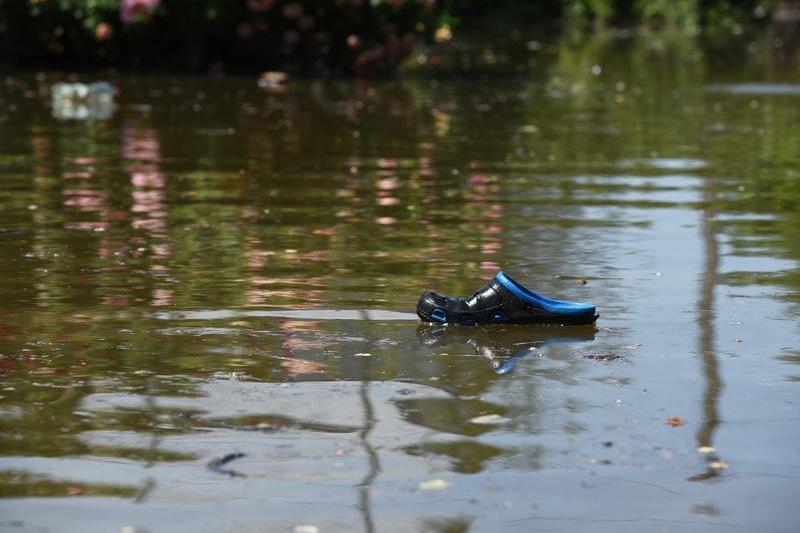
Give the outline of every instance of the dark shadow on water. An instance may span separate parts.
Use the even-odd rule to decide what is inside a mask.
[[[365,420],[364,426],[359,433],[359,439],[367,455],[369,463],[368,471],[359,486],[359,504],[358,506],[363,518],[365,532],[371,532],[375,530],[370,503],[370,490],[371,486],[381,470],[380,459],[377,451],[373,445],[368,440],[369,435],[376,423],[374,411],[369,395],[369,381],[365,380],[361,382],[360,393]]]
[[[368,439],[376,424],[375,412],[369,394],[369,381],[364,375],[359,391],[364,417],[364,423],[359,435],[359,439],[368,459],[369,466],[366,474],[359,486],[359,502],[358,507],[364,523],[364,531],[372,533],[375,529],[370,502],[370,490],[373,483],[381,471],[380,459],[377,451]],[[365,310],[361,313],[363,321],[369,319],[369,312]]]
[[[469,517],[455,517],[453,518],[432,518],[422,520],[420,525],[421,527],[420,531],[435,533],[465,533],[469,530],[474,519]]]
[[[451,346],[468,345],[484,360],[496,375],[505,375],[512,371],[520,359],[549,344],[585,342],[594,340],[597,328],[593,325],[567,327],[549,326],[498,326],[474,327],[435,325],[424,324],[417,327],[417,336],[421,344],[428,346]]]
[[[705,387],[702,403],[703,418],[698,430],[697,437],[698,452],[704,454],[707,465],[706,470],[687,479],[691,481],[706,481],[716,479],[724,467],[724,463],[717,455],[713,445],[714,434],[720,422],[718,407],[719,399],[723,386],[716,353],[714,321],[715,317],[714,302],[714,291],[717,281],[717,273],[719,265],[719,252],[714,223],[715,211],[710,207],[702,213],[701,231],[705,257],[698,301],[698,327],[699,331],[698,346],[705,382]],[[706,180],[704,199],[712,205],[710,201],[716,194],[712,180]]]
[[[464,474],[476,474],[483,471],[487,462],[502,454],[504,450],[498,447],[482,443],[475,440],[466,439],[453,442],[426,442],[406,447],[403,451],[413,456],[423,456],[446,457],[450,464],[451,471]]]
[[[510,409],[506,406],[473,398],[462,398],[450,397],[448,398],[411,398],[394,401],[403,419],[417,426],[425,427],[443,433],[472,437],[476,437],[494,431],[495,426],[474,422],[478,417],[490,413],[505,417]]]

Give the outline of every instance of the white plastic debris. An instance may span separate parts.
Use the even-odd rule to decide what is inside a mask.
[[[293,528],[293,533],[319,533],[319,528],[314,525],[298,525]]]
[[[447,481],[442,479],[433,479],[431,480],[424,481],[419,484],[419,490],[441,490],[446,489],[449,485]]]
[[[510,419],[497,414],[490,414],[476,417],[469,420],[470,423],[484,425],[496,425],[503,424],[510,421]]]

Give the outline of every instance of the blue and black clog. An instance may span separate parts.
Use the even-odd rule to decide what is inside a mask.
[[[497,324],[554,324],[573,325],[594,323],[598,317],[594,304],[555,300],[536,294],[500,271],[489,284],[477,291],[470,297],[461,298],[442,295],[432,292],[424,292],[417,303],[417,314],[423,322],[466,325]]]

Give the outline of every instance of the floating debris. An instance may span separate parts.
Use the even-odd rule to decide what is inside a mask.
[[[419,490],[441,490],[446,489],[449,485],[447,481],[442,479],[434,479],[430,480],[424,481],[419,484]]]
[[[684,419],[678,416],[671,416],[666,419],[666,424],[672,427],[679,427],[684,425],[685,423]]]
[[[510,419],[497,414],[490,414],[476,417],[469,420],[470,423],[484,425],[497,425],[506,423],[510,421]]]
[[[719,461],[714,461],[709,463],[709,468],[713,469],[714,470],[723,470],[728,468],[728,464],[722,461],[717,460]]]

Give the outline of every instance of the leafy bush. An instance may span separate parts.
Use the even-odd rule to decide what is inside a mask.
[[[704,25],[740,30],[740,24],[754,17],[764,19],[776,2],[766,0],[509,0],[228,0],[0,0],[0,64],[58,67],[107,66],[188,69],[279,70],[305,74],[382,75],[392,73],[420,40],[450,40],[452,25],[458,20],[498,16],[520,24],[550,25],[563,20],[573,31],[588,28],[587,21],[599,25],[636,23],[694,33]]]
[[[219,66],[236,69],[256,70],[279,69],[309,73],[385,74],[392,71],[413,49],[417,41],[434,35],[443,11],[436,0],[0,0],[0,11],[7,14],[0,26],[0,57],[4,62],[24,65],[71,66],[93,66],[98,65],[164,67],[198,70]]]

